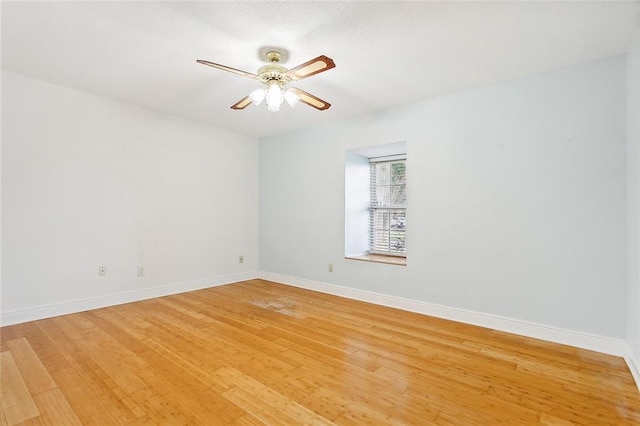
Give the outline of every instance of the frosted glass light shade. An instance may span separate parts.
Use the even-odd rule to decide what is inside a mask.
[[[265,93],[264,89],[258,89],[254,91],[249,95],[251,102],[257,106],[258,105],[262,102],[265,97]]]
[[[287,89],[284,96],[288,104],[293,108],[298,103],[300,99],[298,95],[291,89]]]
[[[284,97],[280,86],[277,82],[273,81],[269,82],[266,94],[266,99],[267,105],[269,110],[274,112],[279,110],[280,106],[284,99]]]

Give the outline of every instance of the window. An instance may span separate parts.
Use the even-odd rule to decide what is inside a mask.
[[[406,232],[406,157],[398,156],[392,159],[388,157],[370,158],[370,184],[369,253],[376,254],[406,256],[405,236]]]
[[[407,252],[406,241],[407,192],[406,185],[407,177],[406,142],[396,143],[349,150],[345,155],[345,254],[346,258],[402,265],[406,265],[406,256]]]

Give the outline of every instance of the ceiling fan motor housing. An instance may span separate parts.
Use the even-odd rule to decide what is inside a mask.
[[[257,73],[259,80],[263,83],[267,83],[274,80],[279,82],[279,84],[284,85],[292,81],[286,74],[287,68],[280,65],[274,64],[269,64],[259,68]]]

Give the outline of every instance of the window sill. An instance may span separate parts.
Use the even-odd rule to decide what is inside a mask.
[[[405,257],[393,256],[378,255],[372,254],[364,254],[366,255],[349,256],[345,256],[345,259],[365,261],[371,262],[391,264],[395,265],[406,266],[407,262]]]

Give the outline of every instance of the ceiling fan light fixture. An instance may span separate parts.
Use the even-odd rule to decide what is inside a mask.
[[[284,98],[281,87],[277,81],[270,81],[266,90],[266,100],[269,111],[275,112],[279,110]]]
[[[290,106],[292,108],[296,106],[300,100],[299,96],[295,93],[295,91],[290,88],[286,90],[284,95],[285,99]]]
[[[249,96],[251,100],[252,103],[257,106],[261,104],[265,97],[265,90],[261,88],[257,89],[250,94]]]

